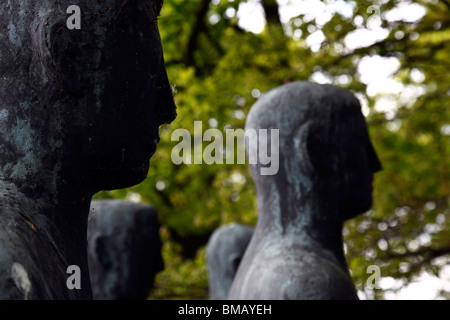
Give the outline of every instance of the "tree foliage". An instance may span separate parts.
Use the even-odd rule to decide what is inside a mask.
[[[151,163],[150,173],[146,181],[130,189],[98,193],[97,198],[126,198],[135,197],[156,207],[160,215],[167,268],[159,277],[153,297],[159,299],[182,298],[207,298],[207,281],[203,248],[213,230],[222,224],[234,221],[253,225],[257,218],[255,191],[247,165],[174,165],[171,160],[172,149],[178,142],[170,140],[173,129],[184,128],[194,134],[194,121],[202,121],[204,130],[215,127],[220,130],[244,128],[246,114],[261,94],[286,82],[300,80],[328,82],[355,92],[363,104],[373,143],[383,165],[383,171],[377,173],[374,188],[374,205],[372,210],[346,223],[343,231],[347,258],[356,287],[368,298],[384,298],[386,290],[366,288],[368,265],[379,265],[382,277],[394,277],[406,285],[425,270],[437,275],[447,262],[450,251],[450,145],[450,73],[450,1],[434,0],[407,1],[393,0],[367,1],[328,0],[320,2],[328,8],[338,8],[338,3],[351,11],[330,10],[327,20],[306,12],[281,23],[279,6],[287,1],[260,0],[266,19],[266,25],[261,33],[256,34],[242,28],[236,13],[246,0],[166,0],[159,21],[169,79],[173,85],[179,116],[173,123],[161,129],[161,141]],[[377,93],[365,78],[360,66],[377,64],[377,57],[388,58],[398,64],[393,73],[385,78],[395,89]],[[350,40],[358,34],[367,36],[382,35],[372,41],[351,44]],[[419,18],[411,19],[401,13],[412,7],[423,13]]]

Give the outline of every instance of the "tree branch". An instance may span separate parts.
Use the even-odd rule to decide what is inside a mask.
[[[210,30],[211,29],[205,29],[205,33],[208,39],[216,50],[217,50],[220,56],[223,56],[225,53],[224,49],[222,48],[220,44],[211,33]]]
[[[401,254],[391,253],[393,252],[387,252],[385,259],[387,260],[394,259],[401,259],[413,257],[422,256],[424,259],[423,263],[424,262],[428,262],[433,259],[447,254],[450,254],[450,247],[443,247],[445,248],[433,249],[425,249],[414,252],[409,251],[405,253]]]
[[[208,11],[209,7],[210,0],[202,0],[199,7],[195,23],[191,31],[188,42],[186,52],[184,56],[184,63],[186,67],[195,66],[194,53],[197,47],[197,44],[200,33],[205,30],[206,26],[205,22],[205,18]]]
[[[261,0],[261,4],[262,4],[264,10],[267,23],[272,24],[276,24],[281,25],[281,22],[279,12],[279,8],[277,3],[276,0]]]
[[[446,0],[441,0],[442,3],[449,9],[450,9],[450,2]]]
[[[272,36],[277,42],[280,41],[285,45],[284,43],[286,39],[283,27],[279,13],[279,8],[278,4],[276,0],[260,0],[265,13],[266,23],[267,21],[267,27]]]
[[[162,191],[156,190],[156,192],[159,196],[166,206],[172,209],[176,208],[175,207],[172,202],[168,195],[164,192]]]

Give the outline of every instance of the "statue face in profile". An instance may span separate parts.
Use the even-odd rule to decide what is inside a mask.
[[[93,134],[87,137],[86,153],[89,157],[89,166],[100,176],[98,180],[107,181],[106,189],[132,185],[141,181],[146,177],[150,158],[155,151],[159,138],[158,129],[160,125],[172,121],[176,116],[172,93],[166,74],[157,19],[162,7],[162,0],[143,1],[126,1],[110,0],[100,5],[92,5],[90,1],[86,1],[86,7],[92,10],[85,13],[81,30],[71,31],[66,28],[60,33],[58,23],[52,27],[55,45],[49,44],[55,53],[58,71],[64,75],[63,84],[66,90],[72,93],[75,100],[79,95],[88,118],[89,126],[85,128]]]
[[[308,192],[319,195],[329,202],[331,197],[345,221],[370,209],[372,205],[372,186],[374,173],[381,170],[381,164],[371,143],[366,123],[359,102],[352,94],[336,87],[303,82],[296,82],[272,90],[259,100],[251,110],[247,120],[247,128],[258,129],[279,129],[280,137],[280,172],[272,177],[263,177],[258,174],[259,164],[251,166],[254,179],[261,188],[271,185],[272,181],[286,191],[293,192],[292,197],[300,199]],[[316,189],[312,191],[311,186]]]
[[[372,197],[374,173],[380,171],[382,167],[377,155],[370,140],[365,120],[362,114],[355,112],[354,116],[344,123],[345,130],[342,131],[341,141],[346,142],[342,144],[340,176],[343,198],[341,202],[342,207],[341,211],[345,214],[344,219],[347,220],[367,211],[372,207]]]
[[[4,77],[0,83],[0,94],[3,104],[8,110],[9,119],[17,118],[28,122],[30,127],[29,134],[35,141],[36,149],[48,151],[56,146],[59,159],[74,171],[77,166],[82,171],[81,176],[94,192],[103,189],[114,189],[131,186],[142,181],[148,173],[149,160],[155,151],[159,138],[158,129],[162,124],[171,122],[176,116],[175,105],[165,68],[157,18],[162,7],[162,0],[107,0],[99,2],[84,0],[76,1],[80,9],[81,29],[69,29],[66,22],[70,16],[66,11],[73,1],[44,0],[39,2],[24,0],[3,7],[0,12],[5,19],[9,19],[9,32],[0,36],[0,63],[4,70]],[[18,146],[16,154],[23,153]],[[11,121],[8,125],[13,128],[15,124]]]

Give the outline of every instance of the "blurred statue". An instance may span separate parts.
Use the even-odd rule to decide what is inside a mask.
[[[294,82],[272,90],[259,99],[248,114],[246,129],[279,129],[279,151],[280,167],[276,175],[260,175],[259,164],[250,166],[258,197],[259,214],[255,231],[239,267],[228,297],[230,299],[358,299],[357,294],[348,270],[343,250],[342,230],[343,222],[368,210],[372,204],[372,190],[373,174],[382,168],[372,146],[358,100],[349,92],[330,85],[323,85],[307,82]]]
[[[164,269],[164,263],[161,253],[161,242],[159,234],[159,227],[157,211],[153,207],[146,205],[114,200],[97,200],[92,202],[88,223],[88,260],[94,300],[146,300],[153,285],[156,274]]]
[[[213,232],[207,244],[206,251],[206,257],[208,274],[209,288],[209,298],[212,300],[225,300],[227,296],[238,267],[252,236],[254,228],[248,226],[236,223],[232,223],[220,227]]]
[[[87,219],[92,195],[101,190],[124,188],[140,183],[147,175],[149,162],[159,140],[158,128],[162,124],[172,121],[176,115],[171,89],[167,78],[156,20],[163,0],[140,0],[132,1],[112,0],[96,1],[78,0],[77,4],[81,9],[81,29],[69,29],[67,9],[74,2],[65,0],[17,1],[3,1],[0,5],[0,19],[3,27],[0,39],[0,299],[92,299],[92,292],[89,277],[86,245],[87,233]],[[80,286],[70,287],[67,282],[70,276],[80,277]],[[66,271],[71,266],[77,266],[81,272],[70,274]]]

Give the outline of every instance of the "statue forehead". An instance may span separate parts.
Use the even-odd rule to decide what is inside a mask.
[[[122,14],[129,20],[133,21],[134,15],[142,17],[149,20],[149,25],[154,23],[162,8],[163,0],[99,0],[95,1],[89,0],[42,0],[38,1],[32,0],[11,0],[5,1],[0,4],[0,19],[9,32],[5,35],[0,34],[0,42],[9,42],[17,46],[21,46],[30,40],[29,36],[35,38],[34,34],[38,31],[38,25],[45,23],[45,30],[49,30],[54,24],[59,23],[65,24],[65,22],[74,12],[73,6],[77,6],[82,23],[82,29],[92,31],[98,36],[106,33],[102,32],[104,26],[113,22]],[[133,28],[136,26],[132,23],[127,23],[125,27]],[[140,26],[147,26],[141,23]]]
[[[249,113],[246,126],[249,128],[277,128],[286,130],[291,127],[295,128],[302,123],[311,120],[325,121],[334,118],[352,118],[356,117],[364,120],[361,111],[360,103],[353,94],[343,89],[329,85],[323,85],[315,83],[299,81],[287,84],[271,90],[262,96],[254,105]]]
[[[12,9],[16,12],[16,15],[23,16],[24,19],[34,19],[32,12],[37,15],[44,14],[49,11],[54,11],[65,14],[68,7],[75,5],[81,8],[81,10],[91,12],[102,11],[106,10],[111,11],[124,8],[126,5],[134,3],[140,3],[153,8],[157,15],[161,9],[163,4],[163,0],[98,0],[94,1],[90,0],[42,0],[38,1],[34,0],[21,0],[19,1],[10,1],[0,4],[0,14],[5,10]]]
[[[86,5],[94,7],[110,5],[114,4],[121,5],[125,5],[131,1],[137,1],[146,2],[151,4],[155,4],[162,5],[164,0],[93,0],[42,0],[38,1],[34,0],[21,0],[19,1],[10,1],[2,5],[11,6],[27,6],[32,5],[37,8],[45,6],[62,7],[73,5]]]

